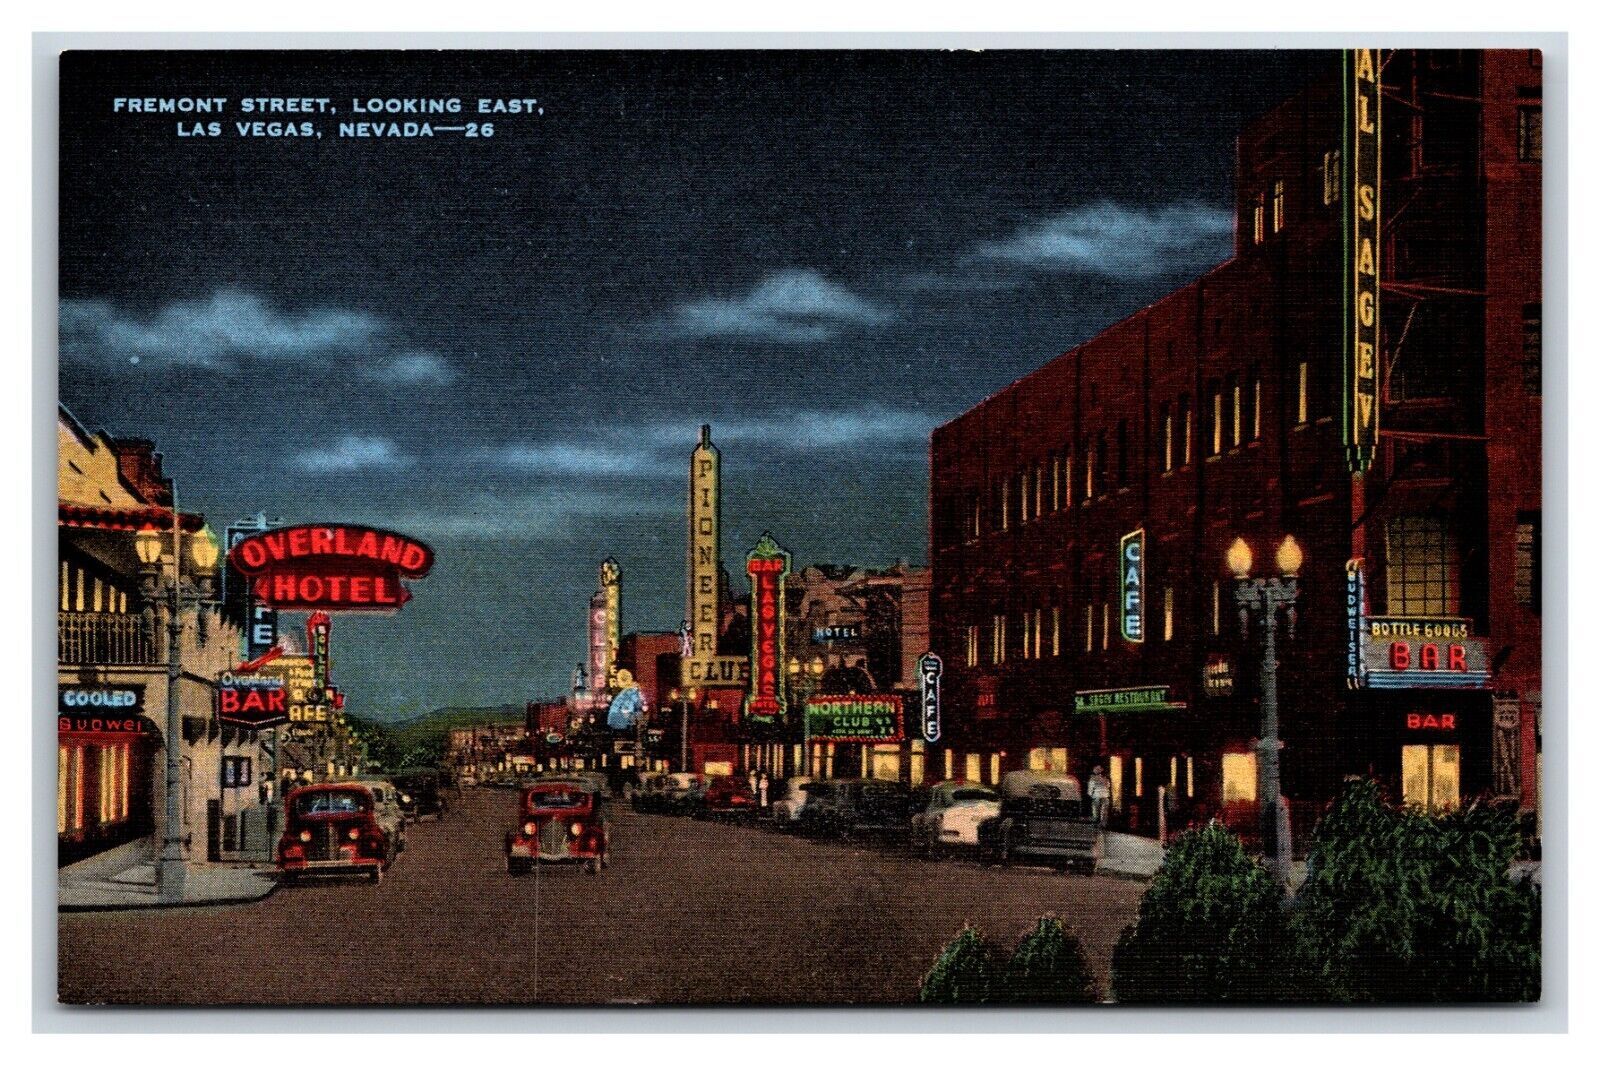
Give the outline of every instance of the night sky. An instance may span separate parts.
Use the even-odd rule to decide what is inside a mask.
[[[674,630],[684,613],[685,464],[704,420],[723,453],[725,561],[770,528],[797,564],[926,561],[927,436],[932,427],[1229,255],[1234,138],[1241,126],[1331,67],[1327,52],[85,53],[63,56],[61,102],[61,400],[90,427],[157,441],[185,509],[203,512],[216,530],[257,510],[286,521],[347,520],[398,529],[431,542],[439,561],[398,616],[336,618],[333,673],[356,713],[398,717],[445,705],[482,705],[558,695],[584,652],[585,605],[608,554],[623,565],[624,629]],[[463,114],[385,116],[447,124],[493,121],[493,138],[341,139],[355,98],[461,97]],[[115,114],[115,97],[228,97],[224,114]],[[242,97],[330,97],[337,115],[243,115]],[[313,121],[322,138],[241,138],[235,121]],[[476,115],[477,98],[537,99],[543,115]],[[176,124],[220,120],[221,137],[177,137]]]

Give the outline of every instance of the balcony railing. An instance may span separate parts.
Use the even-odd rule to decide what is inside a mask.
[[[141,614],[82,613],[58,612],[58,661],[60,665],[136,665],[157,664],[159,660],[153,640]]]

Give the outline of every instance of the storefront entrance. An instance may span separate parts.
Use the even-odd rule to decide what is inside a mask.
[[[1456,809],[1460,804],[1460,746],[1455,744],[1408,744],[1401,748],[1401,775],[1402,803],[1417,807],[1430,814],[1440,814]]]

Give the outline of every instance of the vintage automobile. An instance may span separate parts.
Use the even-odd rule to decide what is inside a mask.
[[[848,840],[868,836],[895,836],[908,831],[913,801],[910,788],[901,782],[866,779],[846,779],[814,782],[800,811],[798,826],[802,833],[813,836]]]
[[[292,791],[286,799],[286,827],[277,847],[277,864],[284,883],[291,883],[305,876],[363,874],[378,883],[397,853],[396,843],[380,822],[373,793],[365,785],[349,782],[304,785]]]
[[[706,820],[747,821],[754,819],[758,809],[758,798],[745,778],[734,776],[719,776],[708,781],[704,790],[698,793],[698,801],[693,811],[695,818]]]
[[[997,792],[985,786],[958,780],[941,783],[930,790],[926,807],[912,816],[910,823],[911,846],[931,861],[955,850],[977,848],[979,823],[999,815],[1000,798]]]
[[[519,795],[519,823],[504,835],[507,871],[514,876],[526,874],[539,861],[569,861],[579,863],[588,873],[595,873],[609,864],[609,828],[602,813],[600,792],[592,791],[586,782],[569,779],[541,779],[523,788]]]
[[[979,824],[977,832],[979,853],[984,860],[1006,864],[1017,859],[1032,859],[1093,873],[1103,853],[1103,834],[1077,779],[1064,774],[1015,771],[1004,774],[1000,786],[999,814]]]
[[[436,771],[427,770],[405,771],[391,778],[402,813],[410,822],[429,817],[436,819],[442,818],[445,808],[445,803],[439,775]]]
[[[781,784],[781,796],[772,803],[772,824],[777,830],[785,832],[793,831],[797,828],[801,810],[806,802],[814,782],[812,777],[797,776],[790,778]]]
[[[390,836],[396,853],[404,851],[406,847],[405,825],[406,819],[399,797],[398,789],[387,779],[375,777],[349,777],[350,782],[365,786],[374,796],[374,809],[380,824]]]

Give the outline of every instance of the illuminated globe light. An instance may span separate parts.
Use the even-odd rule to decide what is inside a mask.
[[[1292,535],[1287,535],[1279,547],[1276,556],[1277,564],[1282,575],[1289,577],[1297,576],[1304,559],[1304,554],[1300,546]]]
[[[209,526],[204,526],[194,537],[191,544],[191,555],[196,565],[203,570],[210,570],[215,568],[219,555],[219,548],[214,534]]]
[[[159,562],[161,555],[161,535],[154,528],[147,526],[138,531],[135,537],[135,550],[140,562],[147,566],[153,566]]]
[[[1228,567],[1235,577],[1242,580],[1248,577],[1253,563],[1253,555],[1250,547],[1243,538],[1236,538],[1228,550],[1226,558]]]

